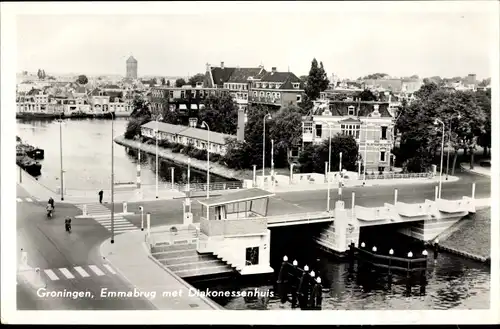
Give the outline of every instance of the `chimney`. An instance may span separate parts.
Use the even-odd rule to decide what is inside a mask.
[[[272,67],[272,72],[275,73],[276,73],[277,70],[276,67]]]
[[[221,62],[221,66],[220,64],[221,69],[224,69],[224,62]]]

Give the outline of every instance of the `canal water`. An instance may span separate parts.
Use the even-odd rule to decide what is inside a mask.
[[[454,307],[480,309],[489,308],[490,295],[489,290],[490,273],[489,266],[447,253],[441,253],[436,264],[431,264],[428,270],[428,281],[425,296],[418,296],[419,287],[415,285],[412,298],[404,295],[405,287],[403,278],[396,278],[390,291],[386,288],[382,277],[374,277],[369,285],[356,281],[356,275],[349,275],[347,264],[318,249],[310,237],[318,233],[321,224],[308,227],[294,226],[271,229],[271,266],[278,272],[282,258],[286,254],[290,260],[296,259],[301,266],[307,264],[312,269],[320,273],[324,285],[329,291],[324,293],[323,309],[341,310],[384,309],[416,310],[449,309]],[[106,188],[110,185],[111,165],[111,120],[84,119],[63,121],[63,164],[65,172],[65,185],[67,189],[91,189]],[[45,149],[45,158],[42,162],[42,174],[38,181],[51,188],[59,185],[60,168],[59,139],[59,123],[52,120],[25,120],[17,119],[17,133],[25,142]],[[396,253],[406,253],[409,249],[415,254],[423,250],[423,246],[393,232],[372,230],[362,236],[368,246],[376,245],[380,251],[394,247]],[[136,152],[129,152],[123,147],[114,143],[115,182],[135,182],[137,157]],[[266,300],[237,298],[215,300],[227,309],[235,310],[252,309],[281,309],[280,301],[276,296]],[[244,282],[237,280],[194,284],[200,289],[207,288],[214,290],[238,290],[257,287],[261,289],[272,288],[275,277],[266,283]],[[170,167],[174,167],[174,181],[185,182],[187,169],[163,160],[160,166],[160,180],[164,183],[170,183]],[[155,181],[155,156],[142,156],[142,183],[154,185]],[[124,118],[114,120],[115,136],[123,134],[128,120]],[[191,182],[206,182],[205,173],[191,170]],[[227,179],[211,175],[211,181],[223,181]],[[286,304],[284,308],[290,308],[290,304]]]
[[[62,124],[62,134],[64,185],[67,190],[85,190],[108,189],[111,183],[111,143],[112,137],[111,120],[101,119],[65,119]],[[38,179],[40,183],[52,189],[60,185],[60,124],[53,120],[29,120],[17,119],[17,135],[25,142],[45,150],[45,159],[40,161],[42,165],[42,174]],[[115,183],[136,182],[136,167],[138,159],[136,150],[128,150],[124,147],[114,143],[114,167]],[[174,182],[179,183],[187,183],[187,168],[178,165],[170,161],[159,159],[159,180],[161,184],[171,184],[171,167],[174,167]],[[142,183],[146,185],[155,185],[155,156],[141,153],[141,162],[142,166],[141,177]],[[114,122],[114,136],[123,135],[127,124],[127,118],[117,118]],[[191,169],[191,183],[206,183],[206,172]],[[228,179],[211,174],[210,182],[228,181]]]

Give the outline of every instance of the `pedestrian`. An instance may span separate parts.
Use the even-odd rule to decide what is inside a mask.
[[[102,205],[103,196],[103,192],[101,189],[98,193],[99,197],[99,201]]]

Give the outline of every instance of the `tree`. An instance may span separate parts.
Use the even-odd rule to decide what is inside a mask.
[[[78,84],[82,85],[86,85],[88,82],[88,78],[84,75],[79,75],[76,81]]]
[[[367,89],[362,90],[364,91],[358,93],[356,96],[357,98],[361,98],[361,101],[377,101],[377,96]]]
[[[410,79],[418,79],[419,77],[419,76],[415,74],[411,76]]]
[[[170,87],[170,80],[167,80],[166,83],[167,86]]]
[[[175,83],[175,87],[177,87],[178,88],[183,86],[186,85],[186,81],[182,78],[180,78],[176,80]]]
[[[362,78],[364,79],[361,80],[369,80],[373,79],[378,80],[376,79],[381,79],[388,76],[388,74],[384,73],[373,73],[375,74],[370,74]]]
[[[485,78],[487,79],[483,79],[478,85],[480,87],[485,87],[491,84],[491,78]]]
[[[166,84],[166,80],[163,76],[161,79],[161,85],[165,85]]]
[[[301,109],[295,106],[290,106],[288,107],[284,107],[277,112],[273,117],[270,126],[269,132],[270,138],[274,140],[275,162],[276,167],[283,167],[288,165],[288,155],[291,148],[297,145],[301,142],[302,134],[302,118]]]
[[[357,168],[357,162],[359,157],[358,152],[358,146],[353,136],[347,135],[338,134],[332,136],[331,145],[331,171],[339,171],[340,153],[342,153],[342,169],[345,169],[349,171],[355,171]],[[324,173],[324,164],[329,159],[328,154],[330,142],[328,138],[318,145],[308,145],[299,156],[299,162],[301,165],[301,172],[305,172],[309,173],[313,172],[318,173]]]
[[[147,103],[142,97],[136,96],[135,96],[132,102],[133,106],[133,109],[130,116],[134,118],[146,116],[151,116],[151,112]]]
[[[189,78],[188,83],[189,84],[193,87],[195,87],[198,82],[202,82],[203,83],[205,78],[205,74],[199,73]]]
[[[430,83],[425,83],[421,86],[419,90],[415,92],[415,97],[422,99],[428,99],[430,96],[432,94],[438,90],[439,89],[438,85],[433,82],[428,82]]]
[[[476,102],[481,109],[485,116],[485,123],[484,132],[479,137],[478,143],[484,150],[483,156],[488,156],[488,149],[491,149],[491,94],[491,90],[486,91],[477,91],[475,94],[476,98]]]
[[[421,92],[419,98],[401,112],[395,127],[402,133],[401,147],[403,162],[417,156],[421,158],[431,158],[440,151],[442,134],[442,126],[433,124],[436,117],[444,122],[446,136],[455,151],[452,168],[453,175],[459,149],[470,151],[470,165],[473,169],[474,155],[479,136],[486,133],[486,127],[487,116],[478,104],[475,93],[468,91],[450,91],[443,89],[438,89],[432,92],[434,86]]]
[[[303,75],[299,77],[299,78],[301,82],[304,86],[307,84],[308,77],[307,75]]]
[[[328,88],[329,82],[328,78],[323,66],[323,64],[321,61],[319,67],[317,61],[315,58],[312,60],[311,67],[307,80],[305,88],[305,93],[312,102],[320,97],[320,93]]]
[[[236,134],[237,126],[238,112],[231,95],[225,95],[219,96],[211,95],[206,98],[204,103],[205,107],[199,111],[198,117],[200,122],[205,121],[209,126],[211,130],[216,132],[233,135]]]

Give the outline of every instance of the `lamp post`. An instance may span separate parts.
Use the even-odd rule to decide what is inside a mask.
[[[450,120],[449,128],[448,141],[447,159],[446,180],[448,180],[449,168],[449,161],[451,142],[451,128],[453,116]],[[459,113],[456,117],[457,119],[461,119],[461,115]]]
[[[144,231],[144,211],[143,213],[144,208],[141,206],[139,206],[139,207],[141,214],[141,231]]]
[[[264,117],[263,122],[263,147],[262,172],[262,184],[264,184],[265,174],[265,141],[266,129],[265,131],[266,124],[266,120],[271,118],[271,116],[268,112]]]
[[[62,137],[62,120],[61,118],[57,121],[59,122],[60,142],[60,178],[61,182],[60,187],[61,191],[61,201],[65,200],[64,199],[64,181],[63,168],[63,164]]]
[[[155,147],[156,153],[155,158],[156,160],[155,165],[156,173],[155,177],[156,185],[156,199],[158,199],[159,179],[159,167],[158,142],[159,132],[158,121],[163,119],[159,113],[155,117],[155,123],[156,127],[155,136]]]
[[[444,145],[445,125],[440,119],[436,118],[434,122],[435,125],[440,124],[442,125],[442,136],[441,151],[440,170],[439,189],[439,199],[441,199],[442,187],[442,179],[443,165]]]
[[[329,132],[329,143],[328,160],[328,164],[327,169],[328,167],[327,174],[326,178],[327,180],[327,212],[330,212],[330,182],[331,162],[331,132],[332,128],[330,123],[326,122],[322,122],[322,124],[326,124],[328,128]]]
[[[113,245],[114,241],[114,113],[111,113],[111,239],[110,241]]]
[[[203,121],[201,125],[202,128],[206,128],[207,130],[207,200],[209,197],[209,192],[210,186],[209,188],[210,180],[210,172],[209,170],[210,166],[209,162],[210,148],[210,129],[208,124],[204,121]]]
[[[365,127],[365,140],[364,157],[364,167],[363,182],[366,182],[366,174],[367,168],[366,170],[367,158],[367,148],[368,140],[367,136],[368,130],[368,122],[366,122]],[[367,118],[371,115],[369,114],[365,117]]]

